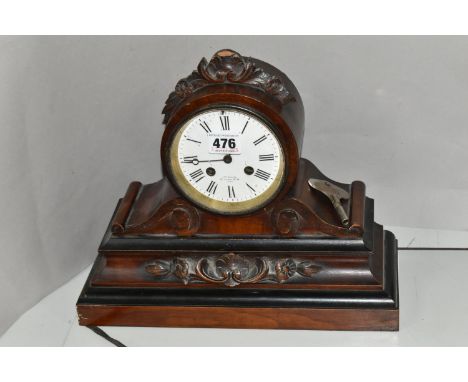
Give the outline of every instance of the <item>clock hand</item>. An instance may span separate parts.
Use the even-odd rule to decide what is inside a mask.
[[[223,161],[226,163],[230,163],[232,162],[232,158],[231,155],[228,154],[223,157],[223,159],[219,159],[203,160],[193,159],[189,161],[185,161],[184,163],[191,163],[195,165],[198,165],[199,163],[206,162],[218,162]]]
[[[193,160],[194,165],[195,164],[203,162],[215,162],[224,161],[224,159],[218,159],[214,160]]]
[[[213,160],[205,160],[191,159],[193,160],[184,161],[184,163],[191,163],[195,165],[198,165],[199,163],[206,162],[214,162],[223,161],[223,159]]]

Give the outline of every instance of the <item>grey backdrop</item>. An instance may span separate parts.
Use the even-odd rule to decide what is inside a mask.
[[[361,178],[368,186],[368,194],[376,199],[376,220],[388,225],[457,229],[468,230],[468,153],[468,38],[462,37],[1,37],[0,42],[0,252],[0,334],[21,313],[88,265],[96,255],[96,249],[118,198],[123,196],[129,181],[153,182],[161,176],[159,150],[162,129],[160,113],[165,99],[179,78],[190,74],[202,56],[210,57],[217,49],[231,48],[269,62],[286,72],[296,84],[304,100],[306,111],[306,128],[303,156],[312,160],[329,176],[344,183]]]

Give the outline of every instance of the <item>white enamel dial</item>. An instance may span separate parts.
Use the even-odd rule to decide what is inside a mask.
[[[188,197],[203,207],[222,213],[240,213],[255,209],[263,205],[275,195],[281,186],[284,175],[284,157],[282,148],[276,136],[266,123],[250,113],[235,109],[224,108],[222,109],[213,109],[200,113],[185,123],[176,134],[170,149],[171,164],[176,182]]]

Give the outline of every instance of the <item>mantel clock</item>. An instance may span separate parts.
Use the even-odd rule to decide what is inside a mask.
[[[168,97],[163,111],[165,128],[160,149],[164,178],[152,184],[131,183],[124,197],[120,199],[98,251],[98,256],[77,303],[80,325],[101,325],[358,330],[397,330],[399,321],[396,241],[392,233],[385,230],[373,220],[373,200],[365,195],[365,184],[359,181],[346,184],[337,182],[325,176],[309,161],[300,156],[304,130],[304,107],[297,89],[284,73],[260,60],[243,56],[231,50],[220,50],[208,61],[204,58],[190,75],[180,80]]]

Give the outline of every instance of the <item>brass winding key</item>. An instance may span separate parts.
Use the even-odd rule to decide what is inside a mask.
[[[329,182],[324,180],[310,178],[308,182],[311,187],[319,191],[328,197],[332,204],[335,210],[338,215],[343,226],[347,227],[349,224],[349,219],[346,212],[341,204],[341,200],[345,200],[349,199],[349,193],[341,188]]]

